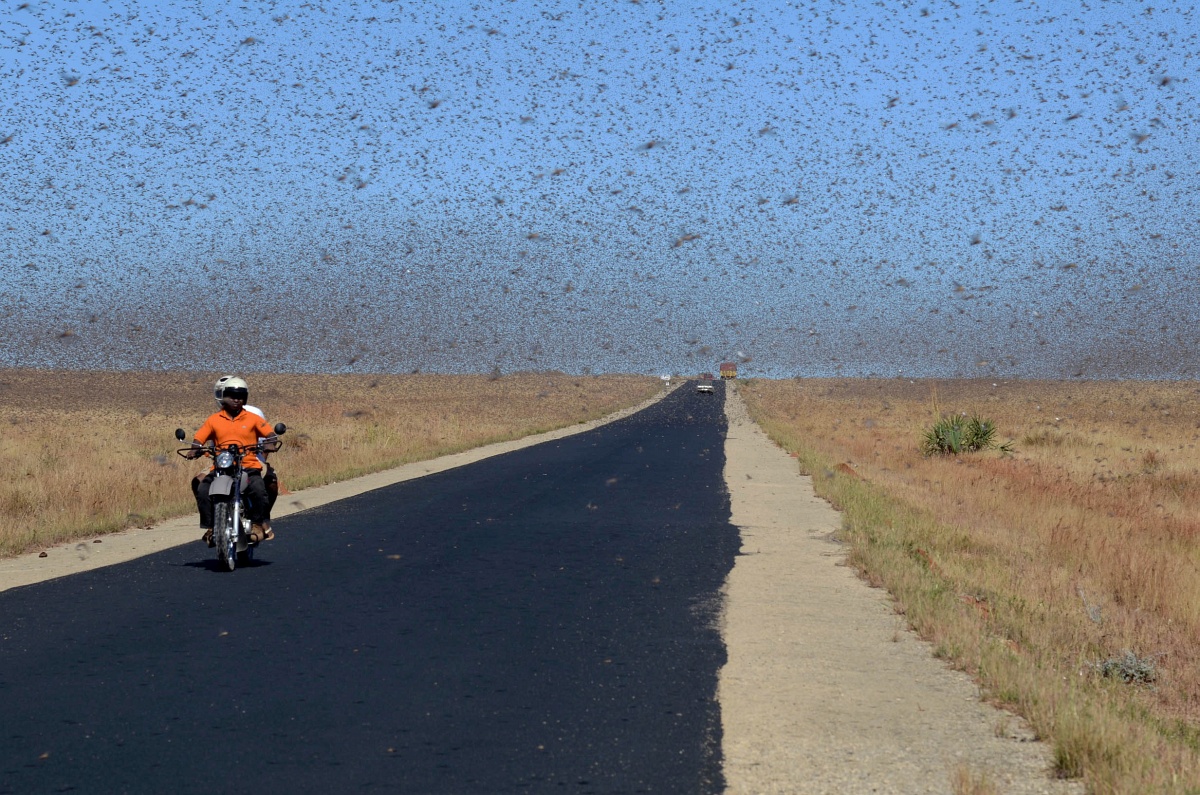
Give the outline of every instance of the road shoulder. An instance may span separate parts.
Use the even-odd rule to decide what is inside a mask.
[[[931,647],[909,631],[884,590],[870,588],[845,565],[843,547],[832,538],[841,516],[813,493],[811,479],[751,421],[735,388],[726,389],[727,440],[725,477],[731,494],[732,520],[742,533],[742,550],[726,582],[722,629],[729,655],[717,685],[722,717],[724,767],[728,793],[953,793],[955,774],[985,775],[998,792],[1017,794],[1083,792],[1082,784],[1051,779],[1049,747],[1035,740],[1021,719],[983,703],[973,680],[934,659]]]

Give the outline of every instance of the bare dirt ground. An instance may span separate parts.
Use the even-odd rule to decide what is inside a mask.
[[[210,376],[180,371],[145,373],[94,370],[62,371],[6,369],[0,372],[0,399],[34,409],[77,410],[103,410],[111,407],[114,395],[118,395],[128,405],[147,414],[168,407],[197,405],[197,396],[204,396],[212,380]]]
[[[1051,779],[1050,752],[1017,717],[983,703],[971,678],[942,664],[896,613],[886,592],[870,588],[843,564],[843,550],[833,537],[841,516],[813,493],[810,478],[748,418],[744,403],[733,388],[727,390],[726,480],[731,491],[732,521],[742,530],[742,553],[727,581],[723,629],[729,653],[718,690],[722,713],[726,780],[729,793],[1082,793],[1082,784]],[[978,786],[984,776],[992,788]],[[977,789],[963,786],[972,779]]]

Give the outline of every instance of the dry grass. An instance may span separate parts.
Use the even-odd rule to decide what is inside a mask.
[[[1058,774],[1084,777],[1091,791],[1103,793],[1200,792],[1200,475],[1196,445],[1200,435],[1200,389],[1196,383],[927,381],[889,380],[752,381],[741,388],[756,420],[813,474],[817,490],[845,511],[843,533],[853,562],[867,578],[890,589],[913,627],[933,643],[938,654],[977,676],[994,699],[1022,713],[1054,747]],[[926,458],[918,451],[922,432],[943,412],[965,412],[995,420],[1000,441],[1013,440],[1015,451]]]
[[[216,407],[210,394],[216,374],[79,372],[0,370],[0,467],[7,475],[0,483],[0,553],[9,555],[64,541],[139,525],[195,510],[187,481],[199,466],[175,456],[175,427],[193,432]],[[289,425],[284,450],[272,459],[286,485],[293,490],[590,420],[642,400],[662,388],[659,379],[641,376],[571,376],[557,373],[486,376],[438,376],[250,375],[251,403],[265,409],[268,420]]]
[[[961,763],[952,770],[950,783],[952,795],[999,795],[999,791],[992,781],[990,776],[985,772],[974,772],[966,763]]]

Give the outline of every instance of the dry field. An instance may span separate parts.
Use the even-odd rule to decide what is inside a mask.
[[[88,537],[195,511],[188,483],[200,465],[175,455],[174,429],[182,426],[190,435],[216,407],[211,387],[218,374],[84,372],[0,370],[0,471],[0,554],[10,555],[79,537]],[[248,375],[252,404],[264,409],[270,422],[288,424],[284,449],[272,459],[286,487],[294,490],[582,422],[639,402],[663,388],[658,378],[639,376],[569,376],[557,372],[499,376]]]
[[[1083,778],[1092,793],[1200,793],[1200,455],[1200,383],[851,380],[748,381],[740,387],[755,419],[813,475],[817,490],[845,511],[842,530],[853,563],[868,580],[893,592],[898,609],[948,662],[976,675],[990,697],[1028,717],[1037,732],[1054,745],[1058,774]],[[926,458],[918,451],[923,433],[939,415],[963,412],[995,420],[1000,441],[1012,441],[1014,450]]]

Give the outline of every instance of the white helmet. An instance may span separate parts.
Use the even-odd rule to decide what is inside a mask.
[[[248,384],[244,379],[234,376],[229,375],[221,377],[217,380],[214,386],[214,396],[217,402],[220,403],[226,389],[240,389],[248,391]]]

